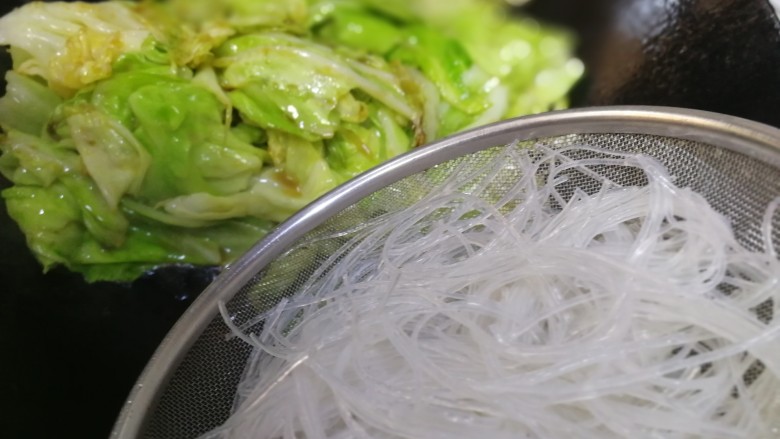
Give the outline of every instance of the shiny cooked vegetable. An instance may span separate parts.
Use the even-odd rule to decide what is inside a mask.
[[[333,187],[387,159],[442,136],[509,117],[565,107],[567,91],[582,73],[582,64],[572,56],[571,36],[520,16],[508,16],[500,4],[477,0],[424,1],[336,0],[171,0],[154,2],[30,3],[0,18],[0,44],[9,46],[14,68],[6,73],[6,95],[0,99],[0,172],[14,184],[2,193],[9,213],[25,234],[29,246],[46,270],[60,264],[82,274],[87,281],[128,281],[157,266],[168,264],[223,265],[237,257],[281,221]]]

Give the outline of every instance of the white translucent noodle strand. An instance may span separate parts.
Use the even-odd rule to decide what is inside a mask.
[[[770,202],[758,229],[765,251],[748,251],[736,238],[729,221],[692,190],[677,186],[666,168],[650,157],[581,145],[555,150],[544,146],[496,148],[494,157],[479,166],[467,160],[448,173],[434,168],[426,174],[434,188],[411,207],[366,220],[364,225],[302,244],[313,248],[326,240],[340,243],[293,295],[280,301],[277,306],[234,324],[225,304],[220,304],[221,313],[234,334],[254,347],[238,390],[232,417],[202,438],[323,439],[384,438],[767,438],[780,437],[780,322],[780,269],[772,225],[780,197]]]

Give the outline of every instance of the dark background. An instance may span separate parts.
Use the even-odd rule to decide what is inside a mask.
[[[215,271],[173,267],[147,276],[129,285],[99,283],[87,285],[77,276],[58,269],[45,275],[26,247],[22,236],[3,208],[0,212],[0,436],[9,438],[66,437],[107,437],[130,388],[163,336],[213,276]],[[535,0],[524,10],[542,19],[571,27],[580,35],[579,55],[585,61],[587,74],[571,94],[573,106],[624,104],[669,105],[721,112],[780,126],[780,24],[766,0]],[[5,13],[22,2],[0,5],[0,12]],[[7,56],[0,68],[7,69]]]

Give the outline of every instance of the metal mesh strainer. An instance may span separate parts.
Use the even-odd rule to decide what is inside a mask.
[[[583,143],[623,152],[641,152],[655,157],[667,166],[679,186],[688,186],[703,195],[714,208],[730,218],[738,238],[747,248],[761,250],[760,221],[767,204],[780,194],[780,130],[736,118],[697,111],[640,107],[613,107],[609,108],[563,111],[508,121],[454,136],[401,157],[357,178],[319,200],[291,219],[221,275],[202,295],[168,335],[142,375],[116,425],[113,436],[123,438],[192,438],[219,425],[229,416],[235,393],[251,348],[240,339],[225,340],[228,329],[217,312],[217,302],[223,300],[238,326],[257,314],[257,309],[273,306],[279,298],[295,291],[317,266],[318,258],[328,254],[333,239],[317,239],[356,227],[367,218],[362,204],[369,198],[373,207],[381,206],[383,213],[403,209],[425,192],[438,190],[424,176],[425,171],[436,165],[436,172],[448,172],[455,163],[481,164],[514,140],[542,143],[553,148]],[[641,178],[630,173],[611,175],[614,181],[627,185],[642,184]],[[780,243],[780,218],[776,215],[774,222],[774,243]]]

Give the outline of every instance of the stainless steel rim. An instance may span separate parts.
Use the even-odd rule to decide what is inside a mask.
[[[663,107],[620,106],[557,111],[499,122],[448,137],[393,159],[331,191],[286,221],[221,274],[188,309],[163,340],[140,376],[118,418],[110,437],[126,439],[139,437],[163,388],[196,339],[217,314],[217,305],[220,300],[227,301],[261,268],[274,259],[303,235],[330,217],[371,193],[403,178],[420,172],[442,162],[487,148],[516,141],[571,134],[628,133],[656,135],[697,141],[733,150],[780,168],[780,130],[766,125],[735,117],[703,111]]]

